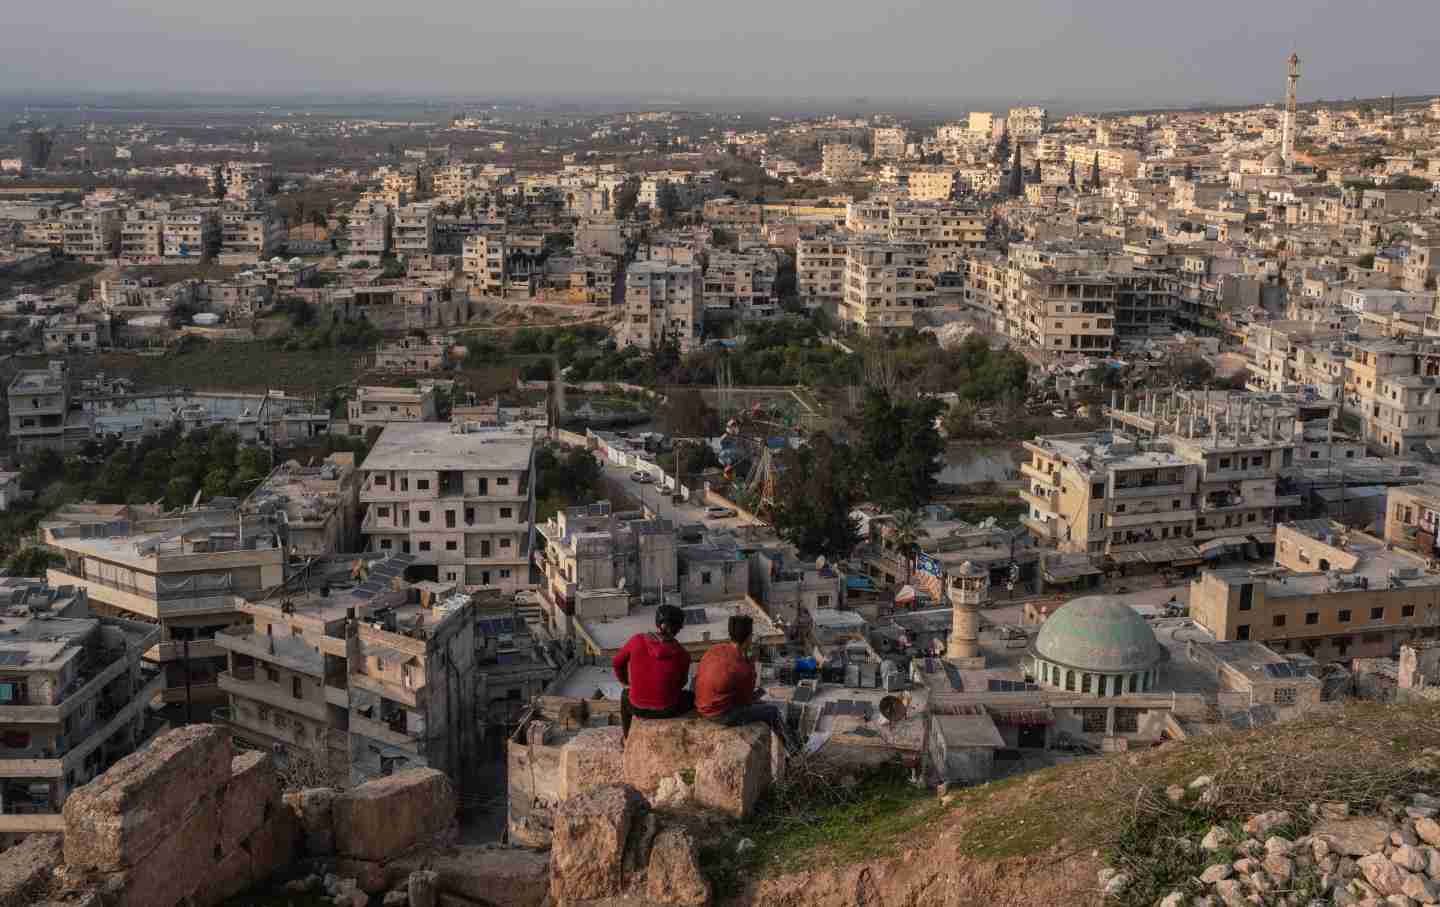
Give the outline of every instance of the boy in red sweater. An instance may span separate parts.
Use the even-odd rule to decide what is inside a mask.
[[[728,627],[731,642],[713,647],[703,656],[696,676],[695,697],[697,710],[705,717],[729,726],[736,726],[753,722],[766,722],[792,753],[798,746],[777,705],[758,701],[765,691],[756,688],[756,671],[751,660],[750,643],[753,633],[753,618],[745,615],[730,616]]]
[[[692,692],[684,688],[689,678],[691,655],[675,638],[684,624],[684,611],[672,605],[661,605],[656,612],[656,632],[634,635],[613,659],[613,668],[618,679],[626,686],[621,695],[622,734],[627,737],[633,716],[660,719],[679,717],[693,711],[695,698]]]

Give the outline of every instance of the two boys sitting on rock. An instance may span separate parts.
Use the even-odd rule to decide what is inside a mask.
[[[705,718],[730,727],[756,722],[767,723],[793,753],[798,747],[778,706],[758,701],[766,692],[756,686],[756,672],[751,657],[753,618],[744,615],[730,616],[728,626],[729,642],[712,647],[703,657],[698,668],[693,692],[685,688],[692,656],[675,638],[684,625],[684,611],[673,605],[661,605],[656,612],[656,632],[634,635],[614,658],[613,665],[617,677],[626,687],[621,696],[622,733],[627,737],[633,716],[654,719],[677,718],[696,710]]]

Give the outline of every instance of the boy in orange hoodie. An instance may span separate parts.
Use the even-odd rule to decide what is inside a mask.
[[[781,739],[789,751],[794,752],[798,746],[777,705],[757,701],[764,692],[756,687],[756,671],[751,661],[750,642],[753,632],[753,618],[744,615],[730,617],[728,627],[730,642],[713,647],[702,657],[695,680],[695,705],[702,716],[729,726],[736,726],[753,722],[765,722]]]

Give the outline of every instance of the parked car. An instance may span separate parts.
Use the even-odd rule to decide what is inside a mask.
[[[651,474],[643,470],[635,470],[630,473],[630,479],[634,482],[644,484],[654,482]]]
[[[720,506],[711,506],[706,508],[706,517],[710,519],[721,519],[735,516],[736,512],[734,509]]]

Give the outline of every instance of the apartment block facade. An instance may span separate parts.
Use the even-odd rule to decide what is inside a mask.
[[[512,592],[530,587],[529,552],[535,502],[533,467],[534,444],[526,429],[486,428],[471,424],[418,424],[389,426],[383,431],[362,466],[361,504],[365,511],[361,526],[368,552],[405,555],[434,580],[467,588],[496,587]]]
[[[51,360],[44,370],[23,370],[17,373],[7,389],[9,420],[9,435],[18,451],[25,453],[41,449],[64,450],[66,446],[66,427],[70,402],[67,367],[64,360]]]
[[[255,263],[273,256],[285,241],[285,228],[282,220],[269,209],[254,208],[250,209],[224,209],[220,215],[221,243],[221,262]]]
[[[822,146],[822,174],[826,180],[841,181],[855,178],[861,175],[865,159],[865,153],[860,147],[849,144],[832,143]]]
[[[929,275],[928,247],[923,243],[866,243],[853,243],[847,249],[842,296],[839,307],[839,317],[842,324],[867,336],[913,329],[915,310],[926,306],[933,294],[933,284]]]
[[[692,264],[671,264],[660,261],[636,261],[627,269],[625,291],[625,310],[619,340],[621,346],[634,346],[643,349],[653,349],[665,343],[675,343],[682,352],[688,352],[696,346],[704,312],[704,281],[700,266]]]
[[[1358,413],[1362,425],[1361,436],[1370,450],[1396,456],[1424,450],[1428,442],[1440,436],[1440,345],[1429,342],[1382,340],[1363,340],[1351,343],[1345,374],[1345,401],[1352,411]]]

